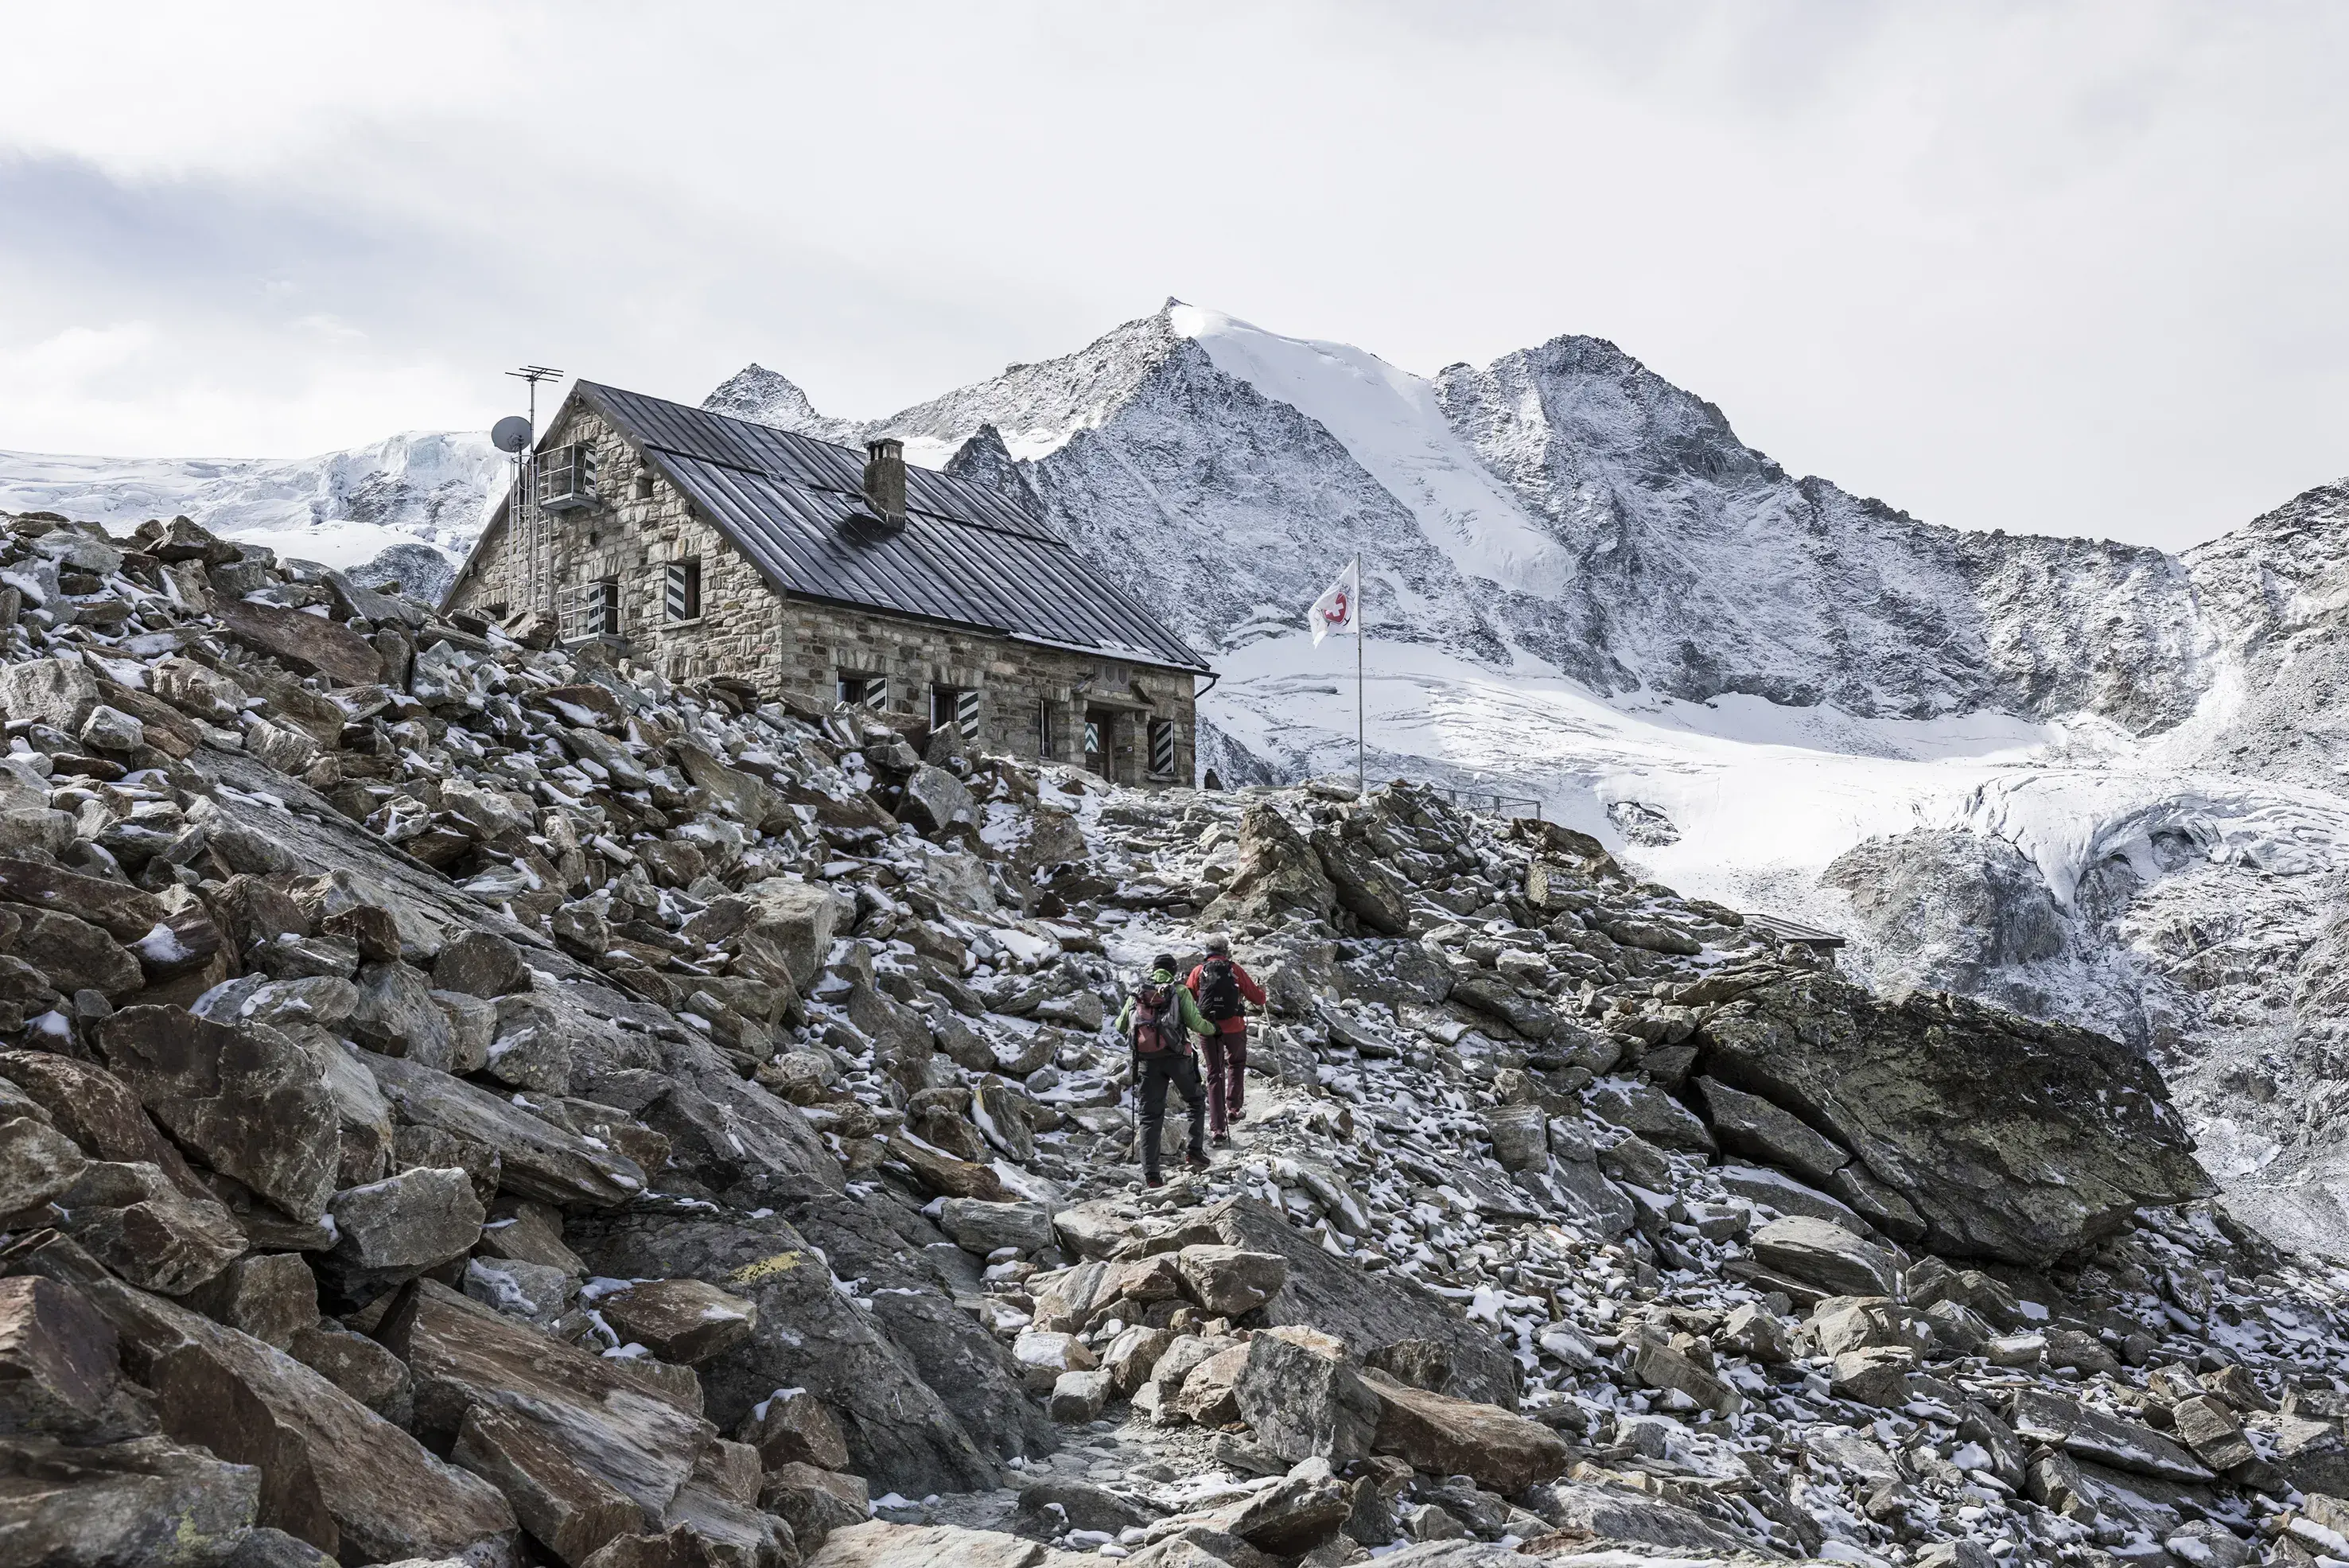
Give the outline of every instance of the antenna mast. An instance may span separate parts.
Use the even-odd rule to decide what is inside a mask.
[[[554,536],[552,525],[537,507],[533,483],[536,439],[535,392],[540,382],[559,379],[564,372],[555,369],[532,364],[504,373],[525,381],[528,387],[529,441],[516,455],[516,516],[513,521],[520,556],[524,565],[529,607],[550,616],[554,615],[554,566],[553,556]]]

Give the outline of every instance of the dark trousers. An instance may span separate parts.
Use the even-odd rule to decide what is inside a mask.
[[[1155,1177],[1160,1169],[1160,1147],[1168,1086],[1171,1083],[1187,1103],[1190,1124],[1188,1152],[1195,1157],[1204,1157],[1206,1096],[1202,1087],[1196,1061],[1189,1053],[1168,1053],[1140,1058],[1141,1075],[1139,1081],[1140,1134],[1145,1179]]]
[[[1226,1134],[1228,1124],[1244,1118],[1245,1076],[1247,1056],[1247,1038],[1245,1030],[1209,1035],[1203,1045],[1209,1129],[1217,1136]]]

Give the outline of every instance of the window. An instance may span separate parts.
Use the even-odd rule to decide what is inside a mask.
[[[951,727],[957,730],[966,742],[977,741],[979,726],[979,692],[976,690],[933,683],[931,690],[930,722],[933,732]]]
[[[563,637],[567,640],[621,634],[621,621],[618,581],[614,577],[583,583],[578,587],[564,618]]]
[[[843,705],[864,708],[876,711],[886,711],[888,704],[888,680],[886,675],[871,675],[841,671],[837,677],[837,701]]]
[[[665,618],[671,622],[698,619],[701,614],[701,563],[698,560],[669,563],[665,569]]]
[[[1039,757],[1049,760],[1056,758],[1055,730],[1052,703],[1048,700],[1040,700],[1037,713],[1037,753]]]
[[[1174,723],[1170,720],[1154,719],[1149,722],[1148,731],[1150,774],[1155,778],[1172,778],[1175,773],[1176,756],[1176,732]]]

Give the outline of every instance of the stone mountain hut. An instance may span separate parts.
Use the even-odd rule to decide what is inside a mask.
[[[858,704],[941,729],[953,724],[974,748],[1080,764],[1125,784],[1192,784],[1195,752],[1195,680],[1211,673],[1195,653],[1013,497],[986,484],[905,465],[901,442],[885,438],[855,449],[583,380],[549,422],[520,493],[506,496],[451,587],[444,608],[495,620],[551,617],[566,644],[603,639],[675,680],[731,677],[767,697]]]

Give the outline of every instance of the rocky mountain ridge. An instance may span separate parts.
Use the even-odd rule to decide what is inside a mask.
[[[173,520],[130,535],[33,514],[1,520],[0,1086],[0,1542],[11,1561],[104,1564],[847,1568],[1124,1559],[1142,1568],[1578,1563],[2321,1563],[2349,1523],[2349,1281],[2272,1254],[2217,1207],[2158,1075],[2116,1043],[1944,997],[1878,998],[1722,908],[1633,877],[1594,839],[1547,822],[1463,813],[1425,787],[1136,793],[903,726],[554,650],[543,625],[471,623]],[[1133,1180],[1128,1058],[1108,1009],[1153,953],[1189,954],[1222,929],[1268,992],[1231,1149],[1156,1190]]]

